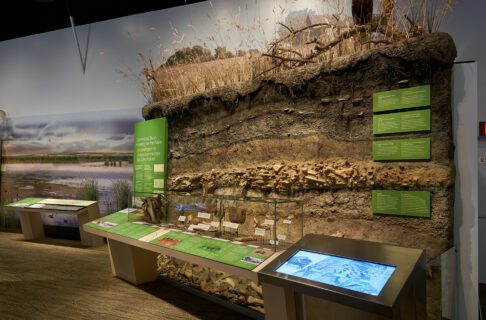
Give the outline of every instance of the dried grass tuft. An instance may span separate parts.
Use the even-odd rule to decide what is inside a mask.
[[[265,75],[299,67],[308,64],[329,62],[338,57],[401,41],[427,33],[433,33],[438,31],[446,15],[452,8],[453,0],[379,0],[379,13],[364,24],[357,24],[363,20],[346,16],[344,12],[346,1],[342,0],[322,1],[332,6],[333,14],[324,16],[307,17],[294,23],[279,22],[278,35],[266,45],[267,49],[265,53],[241,54],[237,53],[225,55],[226,49],[211,35],[208,41],[213,41],[219,49],[224,49],[222,59],[217,51],[215,61],[200,60],[170,67],[164,63],[155,65],[152,60],[140,55],[145,66],[139,75],[131,76],[138,84],[149,102],[181,97],[206,91],[215,88],[255,79]],[[252,33],[262,29],[258,24],[246,27],[239,23],[238,17],[229,17],[234,27],[247,34],[248,40],[243,44],[247,49],[251,43]],[[173,27],[174,43],[181,43],[184,35]],[[360,5],[362,9],[365,3],[369,4],[369,0],[353,0],[353,5]],[[223,22],[218,21],[219,24],[223,27]]]

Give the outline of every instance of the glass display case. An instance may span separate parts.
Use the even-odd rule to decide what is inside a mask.
[[[123,209],[99,219],[94,223],[104,230],[116,231],[133,233],[137,236],[151,232],[149,226],[166,228],[231,242],[257,246],[276,251],[284,250],[303,237],[303,206],[301,201],[290,199],[239,197],[216,195],[202,195],[183,193],[169,192],[165,194],[138,194],[129,201],[133,207]],[[122,222],[125,226],[119,226]]]
[[[283,250],[303,237],[303,207],[301,201],[288,199],[240,197],[213,195],[198,195],[179,193],[168,193],[168,207],[166,223],[168,227],[231,241],[257,245],[275,250]]]

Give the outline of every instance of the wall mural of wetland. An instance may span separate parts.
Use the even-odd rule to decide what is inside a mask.
[[[134,109],[114,112],[98,112],[45,116],[14,118],[8,121],[5,134],[6,138],[3,147],[2,198],[2,203],[8,203],[16,199],[33,196],[74,199],[99,200],[101,215],[115,211],[125,204],[128,199],[131,188],[133,143],[133,130],[134,122],[141,120],[140,110]],[[76,226],[75,217],[60,214],[43,216],[45,225],[72,227]],[[6,228],[16,228],[16,216],[4,216],[0,221]]]

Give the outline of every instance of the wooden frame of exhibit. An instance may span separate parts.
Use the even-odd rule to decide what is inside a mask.
[[[308,234],[298,242],[260,270],[259,277],[266,303],[265,308],[266,319],[292,320],[297,319],[314,319],[317,313],[322,314],[323,310],[329,319],[365,319],[369,320],[396,319],[426,319],[426,289],[425,268],[426,258],[424,250],[397,246],[382,243],[312,234]],[[300,277],[275,271],[286,262],[295,254],[302,250],[349,259],[395,267],[394,271],[376,296]]]
[[[29,240],[41,239],[45,237],[44,228],[41,216],[42,213],[46,213],[50,214],[55,213],[69,214],[76,215],[82,244],[88,246],[98,246],[104,244],[104,239],[86,232],[82,227],[83,224],[98,218],[100,217],[98,202],[92,201],[86,202],[86,206],[70,205],[53,205],[49,209],[49,200],[60,203],[72,201],[76,201],[78,200],[56,199],[45,199],[38,202],[38,203],[47,205],[44,207],[26,207],[7,205],[3,208],[12,212],[17,212],[19,216],[24,239]],[[63,206],[67,208],[72,207],[77,210],[62,210]]]
[[[237,276],[257,282],[258,278],[257,273],[265,266],[278,256],[283,251],[275,253],[252,270],[249,270],[186,253],[173,250],[169,248],[159,246],[146,242],[101,230],[83,226],[85,232],[91,233],[94,235],[107,238],[111,265],[113,275],[136,285],[156,280],[159,276],[157,269],[157,255],[163,254],[192,263],[202,265]]]

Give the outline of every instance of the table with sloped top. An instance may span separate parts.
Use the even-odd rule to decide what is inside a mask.
[[[8,204],[3,207],[7,210],[18,213],[20,220],[23,235],[26,240],[30,240],[41,239],[45,237],[44,228],[41,216],[42,213],[56,213],[71,214],[77,217],[81,241],[82,244],[88,246],[96,246],[104,244],[104,238],[85,232],[81,226],[86,223],[100,217],[98,203],[94,201],[67,199],[60,199],[32,197],[22,199]]]

